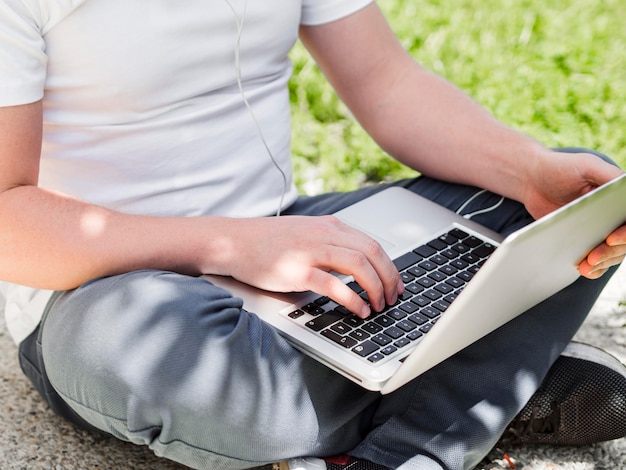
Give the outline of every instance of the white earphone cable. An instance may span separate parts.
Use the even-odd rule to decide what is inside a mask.
[[[248,0],[244,0],[244,5],[241,18],[229,0],[224,0],[232,11],[237,25],[237,37],[235,51],[235,62],[236,78],[241,97],[254,123],[260,138],[265,148],[270,159],[275,167],[279,172],[281,176],[283,186],[281,195],[276,213],[276,217],[281,215],[282,207],[287,190],[288,184],[287,177],[284,171],[280,166],[274,156],[266,140],[260,125],[256,117],[248,100],[243,87],[241,70],[240,53],[241,40]]]
[[[468,214],[462,215],[465,219],[470,219],[475,216],[481,214],[490,212],[496,209],[503,203],[505,198],[501,196],[498,202],[490,207],[473,212]],[[474,200],[481,195],[487,193],[487,190],[483,189],[477,192],[465,201],[456,211],[457,214],[461,215],[462,211]]]

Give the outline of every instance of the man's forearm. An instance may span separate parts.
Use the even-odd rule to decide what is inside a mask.
[[[426,174],[440,179],[479,186],[521,201],[527,177],[539,160],[551,152],[546,147],[499,122],[480,106],[456,87],[437,76],[415,66],[410,74],[403,75],[395,87],[382,97],[376,110],[367,114],[364,125],[372,135],[386,151],[404,163]]]
[[[403,286],[397,270],[380,245],[368,236],[333,217],[297,217],[293,216],[248,218],[208,217],[159,217],[123,214],[95,206],[32,186],[22,186],[0,193],[0,217],[11,222],[0,228],[0,279],[29,286],[55,290],[72,289],[91,279],[144,269],[166,270],[191,275],[207,274],[230,275],[248,284],[268,290],[284,292],[312,290],[329,297],[361,316],[367,316],[371,309],[360,297],[331,272],[341,272],[352,276],[366,289],[372,308],[380,310],[386,303],[393,304]]]
[[[198,245],[202,242],[202,251],[210,260],[212,247],[219,243],[219,238],[210,236],[212,225],[208,219],[172,218],[129,215],[111,211],[62,195],[31,186],[23,186],[4,191],[0,196],[0,218],[11,223],[4,223],[0,229],[0,279],[31,286],[49,289],[71,289],[93,278],[121,273],[139,269],[163,269],[189,274],[200,274]],[[206,239],[200,235],[201,225],[206,225]]]

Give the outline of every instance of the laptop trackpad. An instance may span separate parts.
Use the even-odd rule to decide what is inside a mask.
[[[396,245],[390,241],[377,234],[373,233],[370,231],[365,229],[360,226],[355,224],[351,221],[344,221],[351,226],[366,234],[378,242],[388,254]]]

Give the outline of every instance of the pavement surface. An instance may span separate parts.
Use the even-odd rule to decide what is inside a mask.
[[[156,457],[146,448],[119,441],[113,438],[99,437],[77,429],[55,416],[42,401],[19,369],[16,355],[17,349],[8,334],[3,318],[0,318],[0,470],[20,469],[89,470],[127,470],[134,469],[181,470],[187,468]],[[547,446],[506,449],[496,449],[489,455],[490,463],[480,468],[487,470],[511,469],[513,464],[517,470],[613,470],[626,469],[626,438],[590,446],[556,448]],[[626,306],[619,303],[626,301],[626,263],[612,279],[575,339],[602,347],[626,363]]]

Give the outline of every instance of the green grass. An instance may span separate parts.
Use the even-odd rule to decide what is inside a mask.
[[[604,152],[626,168],[626,68],[626,2],[622,0],[462,0],[454,1],[379,0],[379,4],[403,44],[420,63],[456,84],[503,122],[551,146],[583,146]],[[294,126],[293,147],[296,180],[303,192],[350,189],[365,184],[412,174],[381,151],[350,116],[302,47],[298,45],[293,52],[294,76],[290,83]]]

